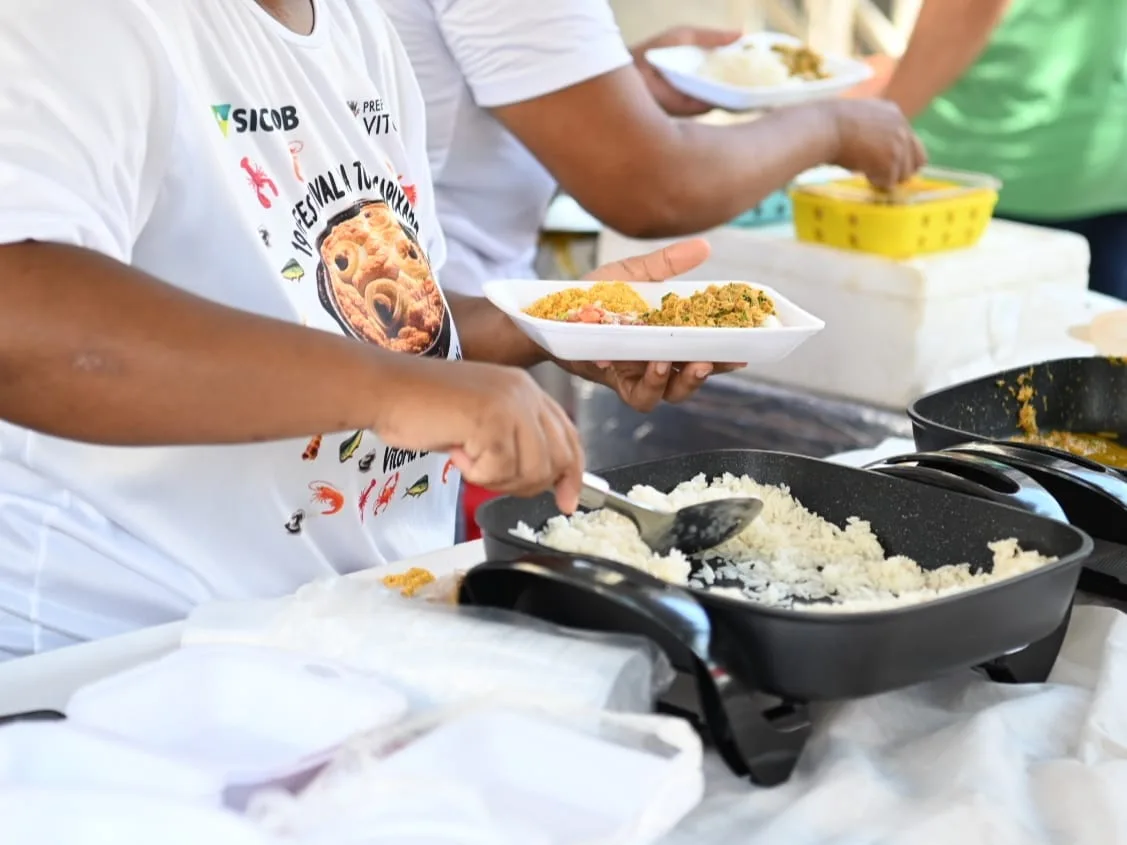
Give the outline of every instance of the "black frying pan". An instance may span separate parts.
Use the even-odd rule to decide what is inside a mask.
[[[1031,405],[1036,409],[1038,427],[1042,429],[1094,433],[1113,433],[1127,438],[1127,365],[1117,359],[1087,357],[1056,360],[994,374],[939,390],[917,399],[908,409],[917,448],[927,451],[939,450],[973,440],[1008,440],[1021,432],[1018,426],[1019,401],[1015,395],[1019,377],[1026,373],[1034,394]]]
[[[1127,543],[1127,474],[1077,456],[1047,447],[1006,442],[1018,432],[1017,417],[1020,404],[1015,395],[1020,375],[1027,374],[1027,383],[1033,387],[1038,426],[1043,429],[1127,435],[1127,364],[1117,359],[1087,357],[1056,360],[994,374],[934,392],[915,401],[908,410],[917,447],[922,450],[956,449],[961,452],[976,451],[1030,474],[1058,500],[1070,522],[1098,540],[1121,546]],[[1087,563],[1085,589],[1119,596],[1127,586],[1127,570],[1122,552],[1112,547],[1110,554],[1102,552]]]
[[[606,471],[602,474],[617,489],[626,490],[640,483],[665,491],[696,475],[747,474],[762,483],[785,484],[805,506],[839,526],[854,515],[868,520],[889,554],[906,554],[928,568],[965,561],[983,569],[990,565],[989,541],[1015,536],[1024,547],[1057,557],[1059,561],[1009,581],[909,607],[870,613],[814,613],[772,608],[706,591],[688,590],[710,616],[714,645],[728,657],[726,669],[748,686],[789,700],[806,701],[860,697],[917,683],[957,669],[975,666],[1053,635],[1067,616],[1083,559],[1092,551],[1092,540],[1076,528],[1014,509],[908,481],[801,456],[750,450],[723,450],[654,461]],[[476,513],[490,561],[516,560],[530,553],[567,556],[512,536],[511,531],[521,520],[537,529],[558,512],[550,495],[528,500],[507,497],[487,502]]]

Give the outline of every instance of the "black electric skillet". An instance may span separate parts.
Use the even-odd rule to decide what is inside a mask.
[[[1120,599],[1127,598],[1127,473],[1057,449],[1009,441],[1019,430],[1017,423],[1020,404],[1016,396],[1020,377],[1033,388],[1032,402],[1040,429],[1127,435],[1127,362],[1097,356],[1056,360],[994,374],[936,391],[917,400],[909,409],[916,447],[929,451],[939,449],[986,456],[1030,474],[1060,503],[1069,521],[1094,537],[1097,550],[1085,564],[1081,585],[1088,590]]]
[[[1013,536],[1025,547],[1058,557],[1059,561],[1007,582],[916,605],[879,612],[839,613],[779,609],[703,590],[689,590],[717,626],[740,641],[738,653],[760,689],[804,701],[863,696],[909,685],[948,671],[977,664],[1051,634],[1068,610],[1082,559],[1091,551],[1091,539],[1075,528],[1011,508],[899,479],[802,456],[752,450],[722,450],[647,462],[602,473],[620,491],[642,483],[665,491],[697,475],[747,474],[762,483],[787,485],[804,506],[840,526],[855,515],[868,520],[889,554],[906,554],[927,568],[965,561],[987,569],[992,560],[987,543]],[[550,495],[533,499],[501,498],[486,503],[477,511],[488,560],[513,560],[529,554],[562,554],[511,535],[519,521],[538,529],[557,512]]]
[[[1021,381],[1033,388],[1032,404],[1039,429],[1094,433],[1108,433],[1127,438],[1127,362],[1099,357],[1084,357],[1055,360],[993,374],[935,391],[916,400],[908,409],[917,448],[927,451],[938,450],[975,440],[1007,441],[1021,432],[1018,426],[1019,402],[1016,395]],[[1042,446],[1039,451],[1065,457],[1069,454]]]
[[[550,495],[531,499],[501,498],[486,503],[476,512],[489,562],[468,572],[460,597],[466,603],[507,607],[580,628],[639,633],[659,642],[676,668],[717,682],[700,691],[707,715],[709,698],[722,700],[723,719],[709,719],[709,729],[734,771],[752,769],[752,779],[767,784],[786,778],[809,729],[795,703],[866,696],[924,681],[960,668],[983,666],[990,675],[1008,680],[1043,681],[1052,665],[1069,612],[1081,564],[1092,548],[1091,539],[1074,527],[1014,508],[934,487],[802,456],[751,450],[722,450],[648,462],[602,472],[615,489],[626,491],[640,483],[665,491],[697,475],[746,474],[762,483],[787,485],[803,505],[839,526],[855,515],[869,521],[888,554],[907,554],[926,568],[965,561],[983,569],[992,565],[987,543],[1014,536],[1023,547],[1059,558],[1056,562],[1005,582],[928,602],[879,612],[841,613],[778,609],[704,590],[677,588],[616,562],[567,555],[511,535],[519,521],[537,529],[558,512]],[[1008,674],[1002,658],[1048,641],[1052,653],[1019,678]],[[756,710],[732,690],[768,694],[776,702],[769,709]],[[723,736],[743,738],[743,753],[735,742],[724,753]],[[767,751],[749,759],[745,748],[759,744]]]

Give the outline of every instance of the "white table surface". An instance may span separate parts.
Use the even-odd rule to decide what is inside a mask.
[[[713,753],[705,756],[707,787],[703,801],[660,845],[1019,845],[1116,845],[1127,838],[1127,711],[1127,616],[1111,607],[1078,607],[1050,683],[1015,687],[987,682],[969,671],[877,697],[814,707],[815,731],[790,782],[773,789],[761,789],[732,776]],[[41,708],[64,709],[70,694],[84,683],[178,648],[184,625],[171,624],[0,666],[0,714]],[[420,565],[438,574],[470,566],[484,558],[480,541],[353,577],[372,577]],[[868,455],[850,455],[844,462],[862,464]]]
[[[47,709],[63,711],[71,695],[80,687],[97,679],[162,656],[179,647],[184,626],[183,622],[176,622],[0,664],[0,715]],[[484,561],[483,543],[479,540],[404,561],[399,564],[350,576],[360,578],[377,577],[418,566],[430,570],[437,576],[470,567]]]

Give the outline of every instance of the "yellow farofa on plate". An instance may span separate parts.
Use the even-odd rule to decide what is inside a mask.
[[[775,304],[768,294],[748,284],[736,282],[711,286],[688,297],[681,297],[674,293],[665,294],[658,309],[651,309],[633,288],[624,282],[597,283],[589,289],[569,288],[540,298],[524,311],[531,316],[554,321],[657,326],[669,327],[754,328],[777,323]]]
[[[768,294],[745,283],[730,283],[722,286],[713,285],[686,298],[670,293],[662,298],[661,307],[647,313],[644,318],[644,324],[654,326],[711,327],[751,328],[764,326],[775,313],[775,304]]]
[[[824,66],[824,58],[818,53],[807,46],[796,46],[777,44],[771,47],[782,59],[792,77],[796,77],[808,81],[812,81],[829,78]]]
[[[640,316],[649,310],[649,305],[630,285],[623,282],[600,282],[587,289],[579,288],[569,288],[541,297],[525,310],[525,313],[538,318],[559,321],[568,321],[570,315],[585,307],[595,307],[603,309],[614,314],[624,315],[635,314]]]

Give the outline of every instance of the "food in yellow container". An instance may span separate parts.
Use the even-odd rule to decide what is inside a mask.
[[[926,167],[916,176],[891,191],[878,190],[862,177],[795,186],[791,191],[796,235],[800,241],[899,259],[975,245],[982,236],[992,216],[1001,182],[988,175]]]

